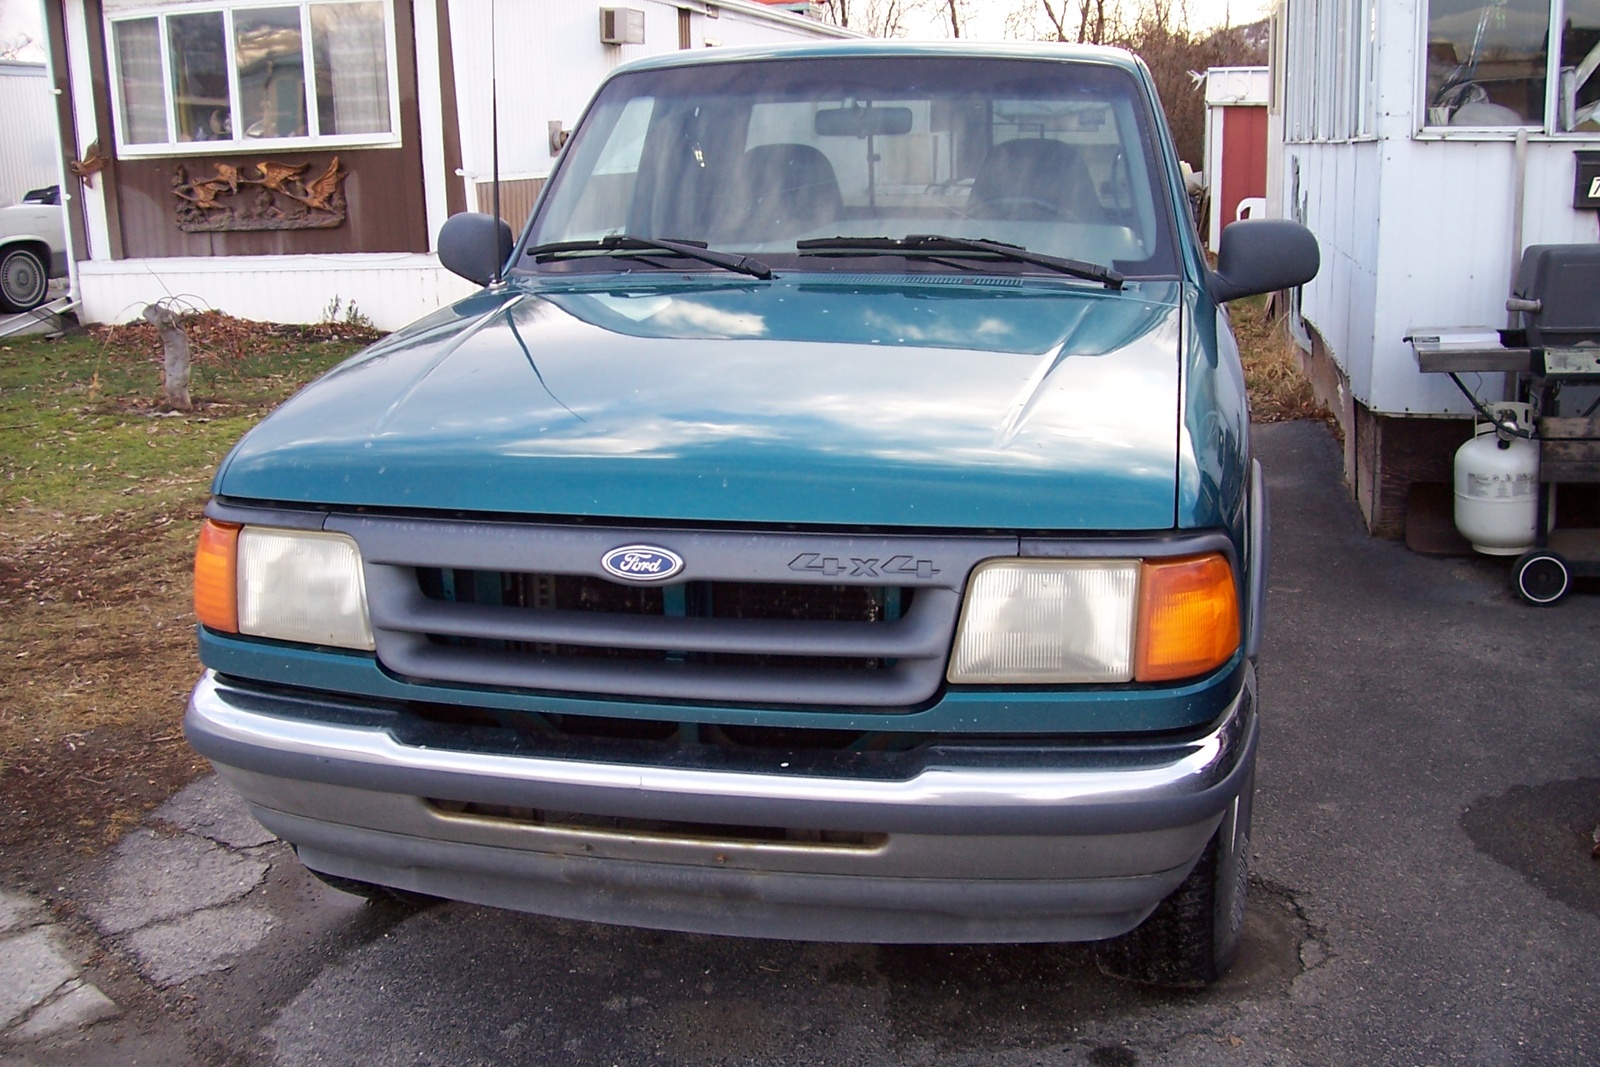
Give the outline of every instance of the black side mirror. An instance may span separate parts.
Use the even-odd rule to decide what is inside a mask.
[[[438,253],[442,265],[452,272],[479,285],[487,285],[495,278],[510,255],[514,243],[512,233],[507,223],[484,213],[461,213],[449,217],[439,232]]]
[[[1320,267],[1320,254],[1315,237],[1306,227],[1292,221],[1276,219],[1246,219],[1229,224],[1222,230],[1216,270],[1209,275],[1208,287],[1213,298],[1220,303],[1247,296],[1296,287],[1314,279]]]

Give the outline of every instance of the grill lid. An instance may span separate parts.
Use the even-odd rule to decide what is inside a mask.
[[[1523,252],[1515,293],[1523,301],[1537,302],[1537,310],[1523,310],[1528,346],[1535,348],[1589,344],[1600,345],[1600,245],[1531,245]]]

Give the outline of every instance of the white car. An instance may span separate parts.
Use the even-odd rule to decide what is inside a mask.
[[[46,302],[50,279],[64,276],[67,272],[64,211],[60,204],[58,186],[28,192],[20,204],[0,208],[0,311],[15,313],[33,309]]]

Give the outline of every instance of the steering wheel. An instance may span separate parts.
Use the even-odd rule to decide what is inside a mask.
[[[1037,197],[1025,195],[1013,195],[984,200],[978,217],[1007,219],[1060,221],[1075,222],[1080,221],[1078,214],[1068,207]]]

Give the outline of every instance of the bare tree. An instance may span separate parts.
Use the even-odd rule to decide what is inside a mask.
[[[1219,29],[1205,34],[1190,31],[1182,0],[1158,0],[1146,0],[1148,6],[1123,40],[1116,41],[1142,57],[1151,71],[1180,157],[1197,169],[1203,168],[1205,108],[1203,80],[1193,76],[1211,67],[1265,64],[1267,60],[1266,36],[1260,24]]]
[[[952,37],[959,39],[961,35],[961,25],[965,13],[961,0],[945,0],[946,11],[950,24]]]
[[[1112,43],[1122,35],[1125,28],[1120,0],[1038,0],[1014,9],[1006,23],[1011,36],[1030,39],[1097,44]]]
[[[37,45],[34,40],[28,33],[19,33],[14,37],[5,41],[0,41],[0,59],[7,60],[15,60],[24,59],[23,53],[31,46]]]
[[[1260,25],[1222,28],[1205,34],[1190,29],[1187,0],[1135,0],[1139,6],[1131,13],[1121,0],[1030,0],[1007,24],[1014,36],[1048,40],[1117,45],[1139,54],[1149,67],[1180,157],[1198,169],[1203,165],[1204,124],[1204,95],[1202,85],[1191,72],[1204,72],[1208,67],[1257,64],[1266,62],[1265,36]]]
[[[869,36],[883,38],[903,36],[905,32],[904,21],[910,10],[916,6],[917,0],[820,0],[817,10],[824,21],[843,27],[854,29]]]
[[[907,12],[920,11],[944,24],[952,38],[961,38],[965,34],[972,8],[994,2],[994,0],[903,0],[902,5]]]

